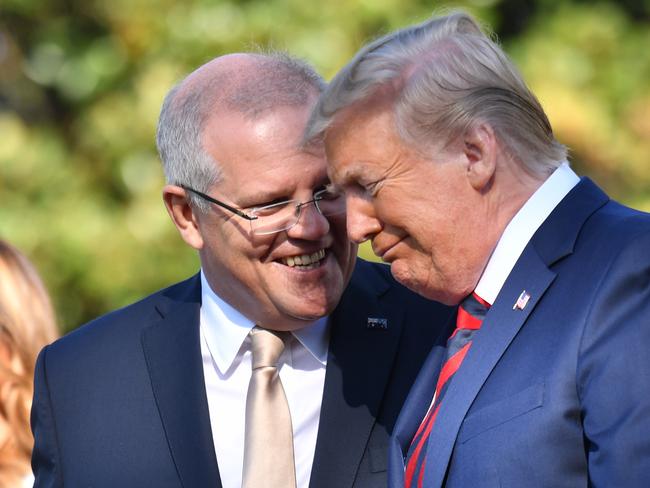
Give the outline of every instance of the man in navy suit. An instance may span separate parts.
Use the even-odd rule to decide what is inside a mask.
[[[288,333],[278,367],[291,417],[296,483],[280,480],[281,487],[373,487],[385,485],[389,436],[402,404],[423,361],[451,310],[422,298],[397,285],[384,265],[355,262],[356,248],[346,237],[345,199],[329,185],[322,143],[300,144],[304,127],[324,82],[309,66],[283,55],[237,54],[216,58],[189,75],[168,94],[161,113],[157,141],[168,184],[162,190],[166,208],[184,241],[199,252],[200,274],[84,326],[41,351],[36,368],[32,425],[35,437],[33,461],[37,487],[238,488],[242,486],[247,388],[251,377],[251,331],[255,326]]]
[[[364,47],[329,84],[312,115],[305,139],[324,135],[331,181],[346,193],[348,234],[358,243],[371,238],[374,251],[389,263],[396,279],[425,297],[459,305],[458,318],[449,324],[448,337],[433,348],[401,412],[392,437],[389,466],[389,487],[646,487],[650,476],[650,216],[612,201],[591,180],[578,178],[568,165],[565,148],[555,139],[545,113],[501,48],[485,35],[470,16],[459,12],[392,33]]]

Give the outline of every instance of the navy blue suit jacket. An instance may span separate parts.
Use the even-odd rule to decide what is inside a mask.
[[[423,487],[618,487],[650,487],[650,215],[627,208],[612,201],[590,181],[584,178],[560,203],[529,242],[488,313],[462,365],[449,386],[432,431],[427,453]],[[403,456],[430,402],[444,351],[444,339],[433,348],[401,412],[391,441],[389,487],[403,488]],[[523,289],[532,297],[523,310],[512,309]]]
[[[45,348],[37,360],[32,423],[36,441],[32,461],[36,476],[36,487],[177,488],[221,488],[210,424],[199,343],[200,279],[196,276],[127,307],[98,319]],[[386,266],[359,261],[352,279],[331,319],[332,329],[317,443],[310,484],[313,488],[385,486],[389,436],[403,402],[425,356],[453,310],[425,300],[396,284]],[[368,328],[368,318],[387,318],[388,329]]]

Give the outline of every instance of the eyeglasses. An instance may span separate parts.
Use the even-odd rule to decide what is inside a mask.
[[[289,200],[244,210],[236,208],[188,186],[180,185],[185,190],[193,193],[207,201],[234,213],[250,222],[251,232],[256,235],[268,235],[288,230],[297,224],[300,219],[303,207],[313,203],[320,214],[326,217],[342,214],[346,211],[345,199],[342,194],[329,187],[315,192],[312,199],[304,202],[296,200]]]

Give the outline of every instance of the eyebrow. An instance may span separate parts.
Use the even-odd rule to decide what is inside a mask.
[[[346,164],[345,163],[345,167],[335,173],[338,181],[336,183],[337,186],[344,186],[358,181],[360,172],[359,167],[361,163],[356,161]]]
[[[257,193],[242,197],[240,205],[244,208],[251,208],[260,206],[269,203],[282,200],[291,200],[292,198],[285,193],[281,188],[276,191],[270,191],[266,192],[263,190]]]

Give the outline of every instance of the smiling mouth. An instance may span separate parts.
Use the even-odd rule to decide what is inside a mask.
[[[295,268],[307,270],[317,268],[325,257],[326,253],[325,249],[320,249],[320,250],[310,254],[304,254],[281,258],[281,261],[284,265]]]

